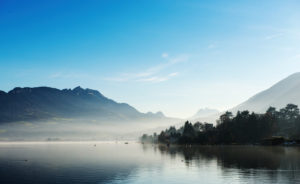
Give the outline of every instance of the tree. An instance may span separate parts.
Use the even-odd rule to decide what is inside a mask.
[[[249,144],[258,143],[267,138],[274,136],[284,136],[285,138],[300,139],[300,115],[298,106],[293,104],[289,104],[284,108],[283,108],[278,111],[273,107],[269,107],[267,111],[263,114],[251,113],[248,111],[238,111],[235,117],[231,112],[227,112],[220,116],[219,122],[215,128],[213,124],[197,122],[193,124],[187,120],[184,125],[177,130],[174,126],[162,132],[158,137],[158,141],[164,143],[174,143],[189,144],[193,143],[202,144]]]
[[[291,104],[287,104],[287,105],[283,110],[284,115],[285,119],[289,121],[293,121],[297,119],[299,116],[299,109],[297,105]]]
[[[195,137],[196,134],[194,129],[192,123],[191,123],[188,121],[186,121],[184,126],[183,135],[184,136],[192,138]]]
[[[221,123],[227,121],[229,121],[232,117],[233,116],[232,112],[227,111],[222,115],[220,117]]]
[[[270,106],[266,112],[267,115],[271,117],[275,117],[277,114],[276,108],[271,106]]]
[[[200,122],[196,122],[193,126],[195,131],[198,132],[200,132],[204,130],[204,124]]]

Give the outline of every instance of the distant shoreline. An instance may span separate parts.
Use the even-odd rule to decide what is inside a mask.
[[[119,144],[117,143],[124,144],[125,142],[132,143],[137,143],[137,141],[127,141],[123,140],[121,141],[0,141],[0,145],[4,145],[23,144],[55,144],[80,144],[93,143],[97,143],[101,144],[110,143]]]

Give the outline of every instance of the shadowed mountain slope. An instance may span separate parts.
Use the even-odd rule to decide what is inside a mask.
[[[35,121],[62,118],[78,118],[89,119],[91,118],[106,121],[134,120],[149,119],[162,119],[167,118],[161,113],[141,113],[131,106],[125,103],[119,103],[107,98],[97,91],[90,89],[84,89],[80,87],[77,87],[73,89],[65,89],[61,90],[48,87],[38,87],[34,88],[15,88],[7,93],[0,90],[0,123],[6,122],[23,121],[31,120]]]

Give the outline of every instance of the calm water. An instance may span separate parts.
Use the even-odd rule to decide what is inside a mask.
[[[109,184],[120,183],[124,184],[129,183],[166,183],[200,183],[211,184],[220,183],[224,184],[247,183],[257,183],[270,184],[279,183],[283,184],[296,183],[300,183],[300,148],[294,147],[270,147],[248,146],[209,146],[187,147],[163,147],[133,143],[126,144],[122,143],[92,143],[53,143],[23,144],[19,143],[9,144],[0,143],[0,183],[6,184],[13,183],[37,183],[41,184],[46,183],[107,183]]]

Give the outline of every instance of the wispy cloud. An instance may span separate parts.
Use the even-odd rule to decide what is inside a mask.
[[[250,26],[249,28],[255,31],[263,32],[267,33],[264,38],[263,36],[262,39],[267,40],[273,39],[281,37],[285,37],[287,39],[300,40],[300,28],[296,26],[290,27],[282,27],[264,26]]]
[[[162,53],[162,58],[168,58],[169,54],[167,53]]]
[[[172,72],[174,73],[170,73],[169,76],[169,77],[173,77],[178,75],[178,72]]]
[[[167,74],[162,74],[163,70],[165,70],[170,67],[176,64],[188,61],[189,59],[189,55],[180,55],[176,57],[170,57],[168,53],[164,53],[160,56],[166,61],[162,63],[146,69],[135,73],[124,73],[119,76],[115,77],[111,77],[105,78],[105,80],[117,82],[135,81],[138,82],[163,82],[171,79],[179,74],[178,72],[175,72]]]
[[[136,81],[141,82],[162,82],[168,80],[168,78],[167,77],[163,77],[153,76],[154,77],[146,78],[139,79]]]
[[[274,34],[268,35],[265,37],[265,40],[270,40],[280,37],[284,35],[283,33],[278,33]]]
[[[174,73],[171,73],[165,76],[154,76],[147,78],[142,78],[137,80],[137,81],[142,82],[163,82],[168,80],[178,75],[180,73],[176,72],[172,72]]]
[[[213,49],[217,47],[218,46],[214,43],[212,43],[208,45],[208,49]]]

